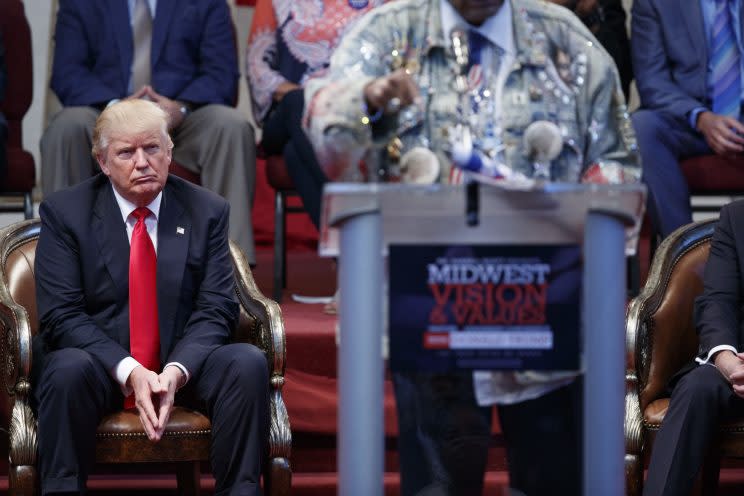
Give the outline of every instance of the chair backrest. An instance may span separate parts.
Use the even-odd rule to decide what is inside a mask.
[[[21,121],[31,105],[33,93],[32,50],[30,28],[24,10],[24,3],[20,0],[0,0],[0,34],[3,38],[5,50],[5,59],[8,71],[8,84],[3,102],[0,104],[0,108],[8,121],[9,129],[8,143],[10,148],[22,148],[21,129]]]
[[[651,402],[665,395],[666,386],[673,375],[697,355],[698,340],[693,317],[694,300],[703,290],[703,275],[716,219],[686,225],[674,232],[661,244],[654,257],[648,279],[640,295],[631,302],[628,311],[627,334],[627,356],[629,373],[636,375],[638,380],[641,412]]]

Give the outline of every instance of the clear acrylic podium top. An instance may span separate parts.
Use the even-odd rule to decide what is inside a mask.
[[[642,184],[603,185],[558,183],[546,183],[526,189],[513,187],[507,181],[502,185],[481,184],[479,196],[479,225],[471,227],[466,224],[466,189],[464,185],[431,185],[427,186],[386,183],[327,183],[324,190],[319,249],[320,256],[339,256],[339,239],[338,226],[349,217],[377,212],[381,213],[383,247],[398,243],[435,244],[482,244],[486,243],[509,244],[550,244],[579,242],[583,239],[584,225],[587,212],[598,211],[617,216],[626,224],[626,256],[635,254],[640,226],[645,208],[646,187]]]

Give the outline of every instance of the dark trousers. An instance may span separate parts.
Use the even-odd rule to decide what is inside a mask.
[[[483,482],[491,433],[491,409],[477,406],[474,395],[472,373],[449,374],[393,373],[399,423],[399,443],[402,496],[422,495],[480,496],[483,491]],[[582,380],[577,380],[572,383],[533,400],[498,407],[499,419],[506,446],[510,485],[513,495],[540,496],[550,494],[580,495],[582,467]]]
[[[0,187],[6,182],[7,168],[7,147],[8,131],[7,122],[2,112],[0,112]]]
[[[691,127],[688,122],[682,121],[662,112],[642,109],[635,112],[632,117],[641,158],[643,180],[649,189],[648,210],[657,231],[665,237],[677,228],[692,221],[689,189],[679,165],[680,159],[714,153],[707,144],[702,135]]]
[[[735,394],[731,386],[715,367],[708,365],[696,366],[681,377],[673,388],[669,407],[655,440],[649,465],[648,474],[644,487],[644,496],[670,495],[685,495],[690,493],[709,447],[717,432],[719,422],[730,417],[744,415],[744,401]]]
[[[319,228],[322,192],[323,186],[328,180],[318,163],[313,149],[301,125],[304,103],[304,94],[302,88],[287,93],[284,97],[272,110],[263,124],[262,147],[265,152],[272,155],[282,154],[287,168],[305,208],[315,226]]]
[[[210,455],[213,473],[216,480],[215,494],[261,495],[259,481],[267,438],[269,414],[268,370],[264,355],[256,348],[247,344],[230,344],[218,348],[209,355],[198,377],[191,377],[189,383],[177,393],[175,403],[192,403],[195,399],[202,404],[212,423],[212,445]],[[85,491],[86,481],[94,461],[96,427],[104,415],[122,408],[123,396],[119,386],[99,362],[86,352],[75,348],[67,348],[47,353],[40,379],[35,389],[38,413],[38,451],[42,493]]]

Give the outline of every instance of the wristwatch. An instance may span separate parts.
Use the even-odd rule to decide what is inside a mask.
[[[181,104],[179,108],[179,110],[184,118],[191,112],[190,106],[188,104],[181,102]]]

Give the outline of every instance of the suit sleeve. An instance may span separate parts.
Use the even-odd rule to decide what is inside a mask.
[[[41,229],[35,259],[35,274],[38,312],[40,317],[41,334],[46,344],[54,349],[69,348],[78,348],[86,351],[101,362],[107,370],[113,370],[114,366],[129,354],[124,348],[105,334],[86,311],[86,301],[82,286],[81,265],[86,262],[80,259],[80,252],[75,239],[71,232],[57,216],[53,208],[45,202],[40,205]]]
[[[86,36],[87,31],[83,17],[88,14],[70,0],[60,0],[55,31],[55,46],[51,82],[51,86],[63,106],[100,104],[122,96],[114,89],[109,87],[93,72],[89,63],[92,49],[90,40]]]
[[[237,96],[237,84],[239,76],[235,32],[229,8],[224,0],[216,0],[211,2],[205,14],[204,25],[199,52],[199,59],[194,78],[174,99],[200,104],[206,104],[219,103],[231,106],[235,103]]]
[[[233,267],[229,251],[228,231],[229,205],[224,202],[224,207],[209,229],[207,256],[204,262],[202,281],[195,297],[194,309],[186,324],[183,335],[169,356],[166,362],[177,362],[183,365],[192,376],[198,376],[206,357],[219,346],[226,343],[238,320],[239,310],[234,291]]]
[[[639,94],[643,107],[663,111],[680,119],[686,119],[689,112],[696,108],[705,106],[705,104],[691,97],[681,89],[672,79],[672,72],[662,33],[661,13],[651,4],[650,0],[635,0],[632,7],[632,32],[631,36],[632,62]]]
[[[734,235],[732,213],[736,211],[728,206],[722,209],[720,218],[713,236],[704,275],[704,293],[695,300],[695,318],[699,340],[699,358],[705,358],[711,349],[717,346],[728,345],[742,352],[738,336],[740,316],[739,309],[741,299],[740,288],[742,274],[739,264],[739,256]]]
[[[7,82],[7,69],[5,61],[5,49],[4,49],[2,32],[0,32],[0,102],[2,102],[4,98]]]

